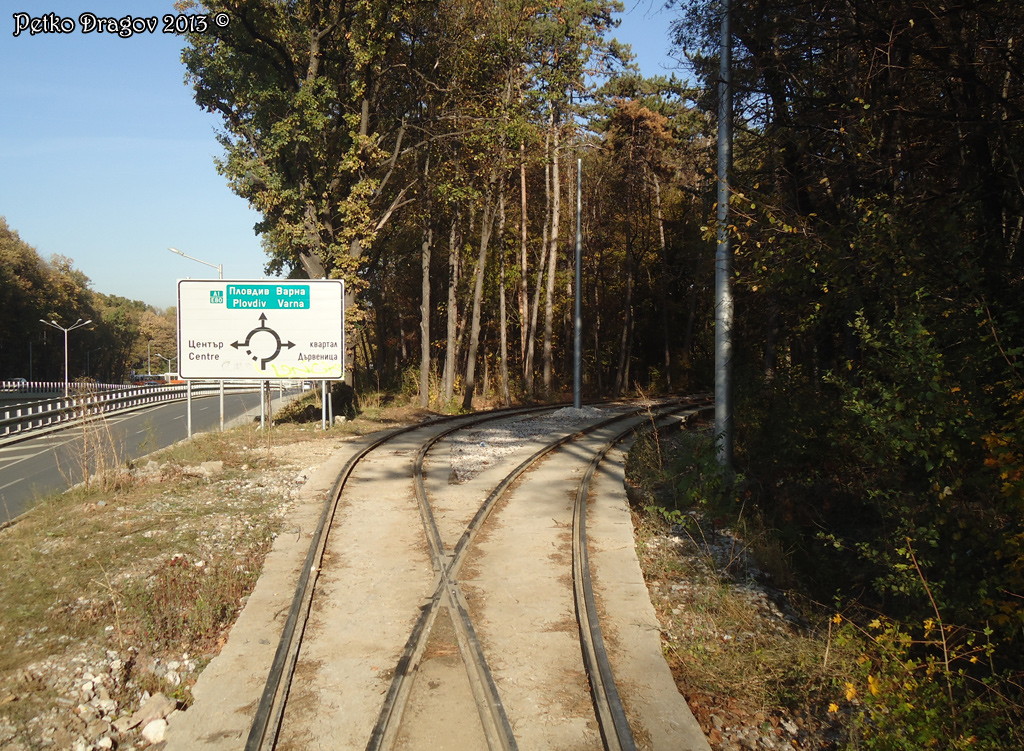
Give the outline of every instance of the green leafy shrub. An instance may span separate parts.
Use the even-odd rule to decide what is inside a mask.
[[[1023,710],[1002,689],[1008,682],[1007,675],[997,675],[991,664],[995,647],[989,640],[991,630],[979,632],[946,624],[932,617],[913,627],[883,617],[875,618],[863,629],[837,616],[835,620],[844,624],[834,632],[837,644],[846,649],[852,645],[861,649],[854,673],[836,680],[839,695],[830,707],[830,712],[847,712],[848,747],[870,751],[915,751],[919,749],[937,749],[953,751],[993,751],[1024,747]]]

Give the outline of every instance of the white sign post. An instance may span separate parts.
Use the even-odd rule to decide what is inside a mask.
[[[180,280],[178,284],[178,352],[179,374],[183,379],[342,380],[345,372],[344,311],[344,283],[340,280]]]

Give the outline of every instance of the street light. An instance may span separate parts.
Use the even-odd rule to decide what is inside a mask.
[[[71,326],[66,328],[57,324],[54,320],[48,321],[42,319],[38,319],[43,323],[58,329],[64,332],[64,372],[65,398],[68,398],[69,394],[68,354],[68,333],[72,330],[92,324],[91,319],[84,321],[80,318]]]
[[[181,256],[208,266],[217,269],[219,279],[223,279],[223,264],[213,264],[188,255],[181,251],[173,247],[168,247],[168,250]]]
[[[170,358],[166,357],[159,353],[154,353],[158,357],[166,361],[167,365],[167,373],[171,372],[170,366],[173,361],[178,358]]]

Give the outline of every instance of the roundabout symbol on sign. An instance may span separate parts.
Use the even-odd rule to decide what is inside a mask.
[[[295,345],[292,341],[282,342],[277,332],[266,326],[266,315],[261,313],[259,326],[249,332],[244,342],[235,341],[230,345],[236,349],[246,348],[246,354],[251,356],[252,360],[260,363],[260,369],[265,370],[267,364],[277,358],[283,348],[292,349]]]

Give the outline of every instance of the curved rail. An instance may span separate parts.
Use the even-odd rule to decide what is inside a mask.
[[[636,751],[636,744],[615,682],[600,626],[590,573],[586,528],[586,504],[592,479],[598,467],[610,450],[640,425],[634,424],[609,440],[596,452],[579,484],[574,504],[573,529],[573,572],[574,592],[582,653],[590,684],[592,697],[605,748],[609,751]],[[679,408],[671,408],[653,419],[655,430],[667,415],[680,413]],[[696,408],[682,414],[688,416],[697,412]]]
[[[479,417],[446,417],[390,430],[371,438],[347,461],[326,500],[305,561],[275,656],[245,746],[246,751],[260,751],[276,741],[299,655],[300,644],[310,612],[314,587],[331,525],[343,491],[356,465],[375,449],[405,433],[444,422],[458,422],[423,443],[414,463],[414,487],[438,582],[428,603],[424,605],[398,662],[383,705],[366,748],[370,751],[382,751],[393,746],[406,702],[412,690],[412,679],[428,641],[438,611],[447,606],[468,671],[489,749],[511,751],[518,749],[511,727],[473,627],[457,577],[471,543],[495,505],[516,480],[543,457],[570,442],[608,426],[637,416],[643,408],[619,414],[565,435],[540,448],[509,473],[484,500],[451,552],[445,549],[424,488],[423,462],[431,447],[452,433],[487,422],[522,414],[556,409],[566,405],[547,406],[500,410]],[[611,439],[595,456],[579,486],[574,514],[574,529],[579,529],[579,542],[574,532],[573,574],[582,649],[605,747],[617,751],[635,751],[635,744],[617,693],[597,619],[586,553],[585,500],[594,471],[611,447],[648,420],[645,416]],[[700,398],[690,397],[659,405],[657,418],[695,406]]]
[[[327,534],[345,485],[356,465],[372,451],[396,437],[432,424],[461,420],[470,424],[496,419],[520,412],[540,409],[534,408],[501,410],[484,418],[468,419],[464,416],[441,417],[429,422],[415,424],[393,429],[373,437],[346,462],[328,495],[299,577],[289,612],[245,746],[245,751],[259,751],[277,735],[298,656],[301,639],[309,614],[316,577],[327,541]]]
[[[472,685],[489,749],[506,751],[518,748],[502,702],[469,616],[457,577],[470,544],[497,502],[518,478],[541,459],[561,447],[612,424],[634,417],[645,410],[641,408],[611,417],[557,439],[542,447],[522,462],[497,485],[481,505],[451,554],[445,551],[423,485],[422,463],[429,450],[439,441],[463,427],[459,426],[440,433],[422,446],[415,462],[416,492],[433,562],[441,578],[429,604],[424,607],[408,639],[366,751],[384,751],[393,745],[418,663],[425,649],[438,610],[445,604],[449,607],[464,660],[468,667]],[[592,686],[599,684],[601,696],[611,695],[612,711],[602,711],[595,706],[603,738],[624,738],[607,749],[636,750],[614,682],[598,624],[588,569],[585,574],[585,604],[576,610],[591,614],[586,626],[579,624],[584,652],[598,655],[586,665]],[[584,481],[588,483],[597,465],[611,447],[646,421],[645,417],[619,434],[600,451]],[[693,403],[688,399],[684,405],[674,401],[664,409],[666,413],[678,412]],[[588,647],[596,633],[599,646],[596,650]],[[574,554],[580,548],[574,543]],[[584,527],[573,523],[576,530]],[[587,489],[581,484],[584,497]]]

